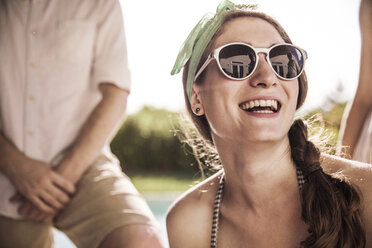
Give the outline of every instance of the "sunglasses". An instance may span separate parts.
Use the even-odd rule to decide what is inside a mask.
[[[276,44],[269,48],[254,48],[253,46],[239,42],[233,42],[219,47],[212,52],[208,57],[197,73],[194,80],[198,78],[211,61],[215,59],[221,72],[228,78],[234,80],[244,80],[253,74],[257,67],[259,60],[258,53],[266,53],[266,59],[273,71],[280,79],[287,80],[293,80],[300,76],[304,70],[305,61],[308,57],[306,51],[294,45],[285,43],[283,44]]]

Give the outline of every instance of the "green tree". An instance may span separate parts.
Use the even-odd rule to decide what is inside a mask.
[[[175,172],[195,174],[197,170],[197,166],[189,166],[196,163],[188,147],[181,143],[175,133],[179,126],[178,114],[162,109],[158,109],[151,107],[145,107],[133,115],[129,115],[121,127],[111,144],[111,148],[113,152],[119,159],[123,169],[127,173],[158,173]]]

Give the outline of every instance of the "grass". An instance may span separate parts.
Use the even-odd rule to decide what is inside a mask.
[[[137,175],[132,175],[131,178],[133,183],[136,187],[139,192],[144,193],[159,193],[168,192],[181,191],[185,191],[197,183],[198,180],[200,180],[199,178],[190,176],[188,177],[183,175],[171,174],[158,175],[154,174],[139,174]]]

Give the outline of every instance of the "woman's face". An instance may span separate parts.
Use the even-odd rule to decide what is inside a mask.
[[[289,81],[282,80],[277,77],[266,60],[266,54],[260,53],[258,66],[254,73],[247,79],[240,81],[231,80],[223,75],[220,71],[215,60],[210,63],[205,72],[204,80],[202,84],[193,86],[205,114],[210,125],[213,138],[243,142],[248,141],[274,141],[282,139],[286,136],[293,120],[296,107],[298,92],[299,88],[297,79]],[[227,22],[224,26],[223,32],[215,41],[213,49],[232,42],[242,42],[247,43],[257,48],[268,48],[275,44],[281,43],[285,43],[283,39],[275,28],[267,22],[259,18],[251,17],[240,17]],[[258,111],[260,108],[254,108],[249,111],[245,109],[248,103],[259,101],[261,107],[265,104],[277,104],[280,106],[278,112],[263,113]]]

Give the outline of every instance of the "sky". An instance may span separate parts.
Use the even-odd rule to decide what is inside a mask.
[[[305,66],[309,84],[308,96],[302,111],[305,112],[314,108],[323,106],[326,98],[334,95],[339,83],[344,87],[344,94],[339,101],[351,100],[354,95],[357,86],[360,61],[360,51],[359,8],[360,0],[260,0],[253,2],[236,0],[235,3],[254,3],[259,5],[261,10],[269,14],[281,23],[295,44],[306,50],[309,56]],[[128,101],[128,114],[134,113],[146,105],[176,111],[183,111],[184,105],[181,78],[181,73],[175,76],[169,75],[181,45],[192,29],[205,13],[214,11],[221,0],[145,0],[141,1],[131,0],[119,0],[122,6],[127,43],[129,66],[131,71],[132,85],[132,91]]]

